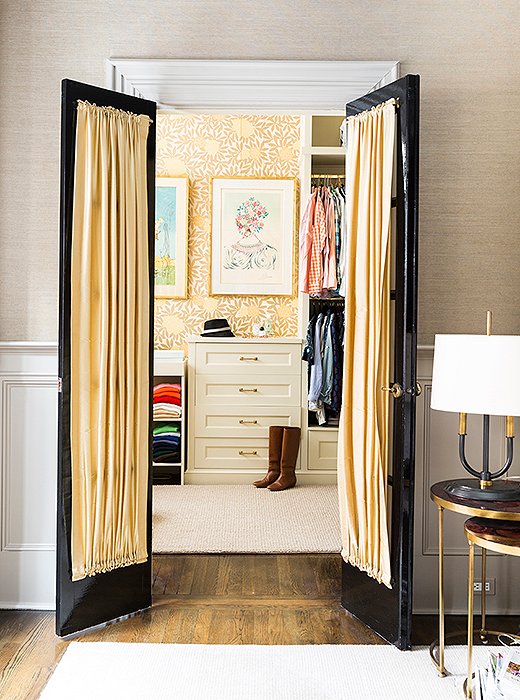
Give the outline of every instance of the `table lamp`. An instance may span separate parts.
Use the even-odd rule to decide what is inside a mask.
[[[520,501],[520,482],[501,478],[508,472],[513,460],[514,416],[520,416],[520,336],[491,335],[491,315],[488,311],[488,335],[435,335],[435,342],[431,403],[433,409],[459,413],[459,456],[463,467],[475,478],[454,480],[446,489],[454,496],[487,501]],[[483,415],[483,448],[482,467],[474,468],[468,462],[465,454],[467,413]],[[506,457],[505,464],[493,471],[490,467],[489,442],[490,415],[505,416]]]

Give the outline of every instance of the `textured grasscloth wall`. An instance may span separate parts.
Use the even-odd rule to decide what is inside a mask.
[[[252,324],[271,317],[275,335],[294,336],[298,332],[297,295],[292,298],[271,296],[209,296],[210,268],[209,264],[211,216],[210,185],[212,177],[297,177],[299,173],[300,133],[300,117],[284,115],[191,115],[159,114],[157,122],[157,174],[163,176],[185,174],[189,177],[189,199],[188,300],[171,300],[157,299],[155,305],[155,345],[156,349],[187,348],[186,341],[189,336],[200,333],[205,319],[226,317],[237,336],[251,334]],[[293,288],[296,292],[296,264]]]
[[[520,333],[520,128],[520,3],[516,0],[433,0],[429,2],[374,0],[329,0],[325,4],[307,0],[266,0],[262,2],[214,0],[60,0],[3,0],[0,6],[1,127],[0,132],[0,339],[51,339],[56,338],[58,247],[59,80],[64,77],[104,84],[104,58],[111,56],[268,59],[400,59],[403,71],[422,75],[420,341],[432,342],[434,332],[481,331],[486,307],[495,309],[495,331]]]

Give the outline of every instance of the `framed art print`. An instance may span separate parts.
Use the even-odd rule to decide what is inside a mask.
[[[155,241],[155,298],[187,298],[187,256],[188,234],[188,177],[157,177],[156,182]]]
[[[291,295],[293,291],[294,241],[296,179],[292,178],[212,178],[211,253],[211,295]]]

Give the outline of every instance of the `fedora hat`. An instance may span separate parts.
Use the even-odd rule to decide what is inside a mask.
[[[200,336],[207,337],[235,337],[233,332],[232,332],[226,319],[211,319],[204,322],[204,329]]]

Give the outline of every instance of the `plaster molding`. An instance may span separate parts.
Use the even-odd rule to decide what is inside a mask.
[[[399,61],[295,61],[273,60],[200,60],[112,58],[107,60],[105,74],[106,88],[156,101],[160,109],[174,109],[190,111],[222,111],[245,110],[250,113],[256,110],[286,111],[294,113],[301,111],[326,112],[332,110],[343,112],[346,103],[399,78]]]

